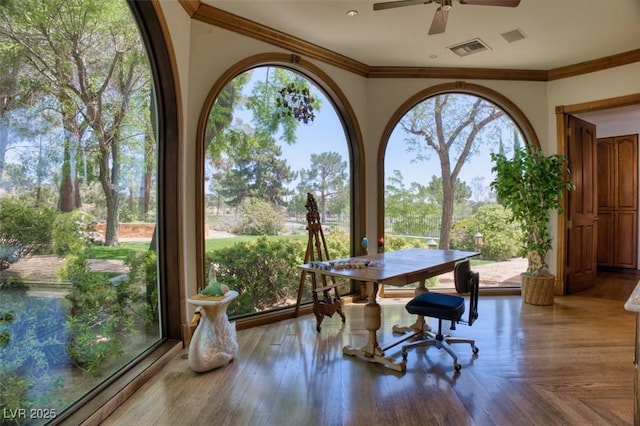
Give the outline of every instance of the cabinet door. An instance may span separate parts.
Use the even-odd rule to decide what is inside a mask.
[[[616,193],[615,200],[617,209],[637,209],[638,181],[638,174],[637,163],[638,159],[637,146],[637,135],[628,136],[615,137],[616,151],[616,160],[617,162],[615,170],[616,181],[615,185],[616,189]]]
[[[613,266],[614,262],[614,211],[607,211],[599,210],[598,215],[599,219],[597,233],[597,264],[600,266]]]
[[[614,216],[615,221],[614,232],[614,267],[637,268],[637,211],[629,211],[617,210]]]
[[[599,209],[613,209],[615,206],[615,191],[614,187],[615,177],[615,168],[616,164],[615,157],[615,146],[613,138],[601,138],[597,140],[597,170],[598,174],[597,185],[597,189],[598,205]]]

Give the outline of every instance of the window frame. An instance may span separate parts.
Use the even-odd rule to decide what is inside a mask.
[[[384,129],[380,140],[378,154],[378,167],[377,196],[379,201],[377,205],[377,236],[378,240],[384,236],[385,206],[385,197],[384,193],[386,172],[384,167],[386,150],[393,131],[401,119],[415,106],[428,99],[441,94],[456,94],[476,96],[494,104],[503,110],[515,124],[524,138],[523,144],[541,149],[540,143],[534,128],[524,113],[509,98],[487,87],[462,81],[456,81],[437,85],[425,89],[415,94],[406,100],[392,115]],[[379,297],[414,297],[414,289],[395,288],[385,294],[385,289],[383,285],[379,291]],[[518,289],[497,288],[489,290],[492,294],[500,292],[511,293]]]
[[[180,183],[182,156],[182,118],[180,112],[179,91],[176,61],[169,43],[168,31],[160,6],[153,2],[142,2],[134,0],[124,0],[131,11],[146,49],[152,76],[156,107],[157,126],[156,131],[158,184],[156,236],[157,240],[160,317],[160,340],[137,357],[124,368],[110,377],[56,417],[50,424],[100,422],[116,409],[119,401],[126,399],[162,368],[167,361],[181,350],[188,327],[183,319],[185,315],[182,307],[185,299],[184,295],[182,254],[183,250],[182,239],[183,233],[180,209],[182,198]]]
[[[363,139],[356,116],[347,98],[335,82],[323,70],[295,54],[273,53],[263,53],[245,58],[229,68],[216,80],[207,96],[200,113],[196,136],[196,264],[197,288],[203,288],[205,281],[205,240],[203,232],[205,223],[205,206],[204,167],[205,155],[203,149],[206,124],[210,111],[223,88],[237,76],[254,68],[270,66],[286,68],[300,74],[311,81],[324,92],[342,123],[347,141],[349,154],[350,191],[351,201],[350,211],[351,233],[350,250],[352,255],[359,254],[360,247],[359,243],[366,234],[366,210],[355,206],[365,206],[364,152]],[[288,307],[274,312],[260,313],[236,320],[236,329],[243,329],[295,317],[295,307]],[[310,313],[312,309],[311,302],[301,308],[300,313]],[[356,286],[353,282],[348,293],[354,293]]]

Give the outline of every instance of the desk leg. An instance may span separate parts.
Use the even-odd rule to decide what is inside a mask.
[[[403,361],[396,361],[391,357],[385,357],[384,352],[378,344],[377,333],[381,326],[381,306],[377,303],[376,298],[378,287],[378,283],[368,282],[366,283],[368,299],[367,303],[364,307],[364,313],[365,327],[369,332],[368,341],[366,345],[360,348],[356,348],[349,346],[343,347],[343,353],[352,356],[359,356],[368,361],[383,364],[396,371],[404,372],[407,364]]]
[[[392,330],[397,333],[405,333],[410,332],[414,335],[420,334],[424,332],[430,332],[431,328],[426,323],[424,316],[418,314],[416,321],[413,325],[409,326],[402,326],[397,324],[392,327]],[[414,297],[429,291],[425,285],[425,280],[421,280],[418,287],[416,288],[414,293]]]

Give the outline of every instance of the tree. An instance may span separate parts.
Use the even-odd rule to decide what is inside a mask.
[[[290,87],[299,92],[310,92],[310,81],[298,73],[284,68],[267,66],[265,79],[256,81],[246,101],[246,106],[253,114],[252,123],[256,129],[274,135],[280,130],[281,139],[290,145],[296,142],[296,130],[303,118],[297,116],[289,109],[282,107],[283,95],[280,93]],[[317,97],[311,96],[310,100],[312,109],[316,111],[320,110],[321,105]]]
[[[90,144],[89,150],[97,156],[100,182],[107,203],[107,220],[105,244],[110,245],[117,243],[117,229],[119,209],[120,155],[125,120],[133,93],[140,90],[149,93],[150,80],[146,58],[136,27],[132,25],[130,15],[124,3],[92,0],[77,0],[61,2],[54,0],[24,0],[17,5],[10,1],[5,2],[0,9],[0,35],[20,47],[24,58],[40,81],[58,101],[58,108],[65,136],[59,209],[67,212],[77,206],[77,189],[72,173],[74,157],[83,142]]]
[[[511,126],[510,121],[504,111],[482,98],[466,95],[449,93],[435,96],[416,105],[399,122],[400,127],[408,136],[406,140],[408,151],[416,153],[415,161],[426,161],[434,151],[440,163],[443,191],[442,216],[439,247],[443,249],[448,248],[453,217],[455,184],[465,163],[476,153],[481,143],[490,141],[493,132],[503,126]]]
[[[240,131],[259,132],[274,135],[280,130],[282,138],[286,143],[291,144],[296,142],[295,133],[300,121],[290,114],[283,113],[278,106],[277,100],[281,89],[289,84],[294,84],[299,88],[309,90],[310,84],[306,78],[292,71],[283,68],[264,66],[265,74],[264,80],[253,81],[249,94],[244,95],[245,88],[257,70],[247,71],[237,76],[223,88],[213,105],[208,117],[205,133],[204,148],[209,157],[210,161],[215,162],[221,159],[223,155],[238,149],[234,144],[239,141],[233,133]],[[236,118],[243,108],[251,112],[251,121],[249,125]],[[318,111],[322,106],[319,100],[313,99],[313,108]]]
[[[244,133],[237,134],[243,148],[233,153],[231,158],[233,165],[228,172],[220,180],[220,194],[224,197],[227,204],[233,207],[239,206],[245,198],[255,198],[263,200],[275,205],[285,205],[285,198],[290,192],[285,186],[295,179],[295,174],[283,159],[279,158],[282,154],[282,150],[271,136],[263,133],[254,134]]]
[[[441,206],[444,204],[443,178],[433,175],[431,180],[425,190],[428,200],[432,203]],[[460,204],[468,201],[471,196],[471,189],[467,184],[459,179],[457,179],[453,189],[453,197],[454,205]]]
[[[302,169],[300,172],[300,183],[297,187],[301,193],[311,192],[317,196],[320,201],[319,205],[322,221],[326,221],[326,216],[329,203],[339,197],[348,183],[347,162],[342,160],[342,157],[337,152],[326,152],[319,154],[311,154],[311,166],[308,170]]]
[[[9,133],[11,112],[21,107],[24,99],[27,98],[21,90],[19,78],[20,76],[19,71],[22,64],[20,53],[16,46],[0,41],[0,63],[3,71],[0,75],[0,178],[2,177],[5,164],[5,157],[9,144]]]

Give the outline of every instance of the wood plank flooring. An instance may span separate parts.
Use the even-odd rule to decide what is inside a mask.
[[[406,373],[401,373],[342,354],[342,346],[364,344],[367,335],[363,323],[363,304],[345,305],[346,325],[337,317],[324,319],[320,333],[315,332],[315,317],[310,315],[269,325],[238,331],[239,353],[235,361],[228,366],[206,373],[195,373],[188,368],[185,350],[105,420],[104,425],[323,425],[626,425],[633,424],[633,395],[635,316],[622,307],[639,278],[635,274],[603,275],[596,288],[582,294],[556,298],[555,305],[548,307],[523,305],[519,296],[480,296],[479,318],[472,327],[460,325],[451,334],[476,338],[480,353],[474,357],[468,345],[455,345],[463,371],[456,373],[447,354],[434,348],[413,350],[409,354]],[[392,325],[409,324],[415,319],[403,309],[407,299],[391,300],[384,299],[381,342],[393,340]],[[386,354],[400,357],[398,346]]]

